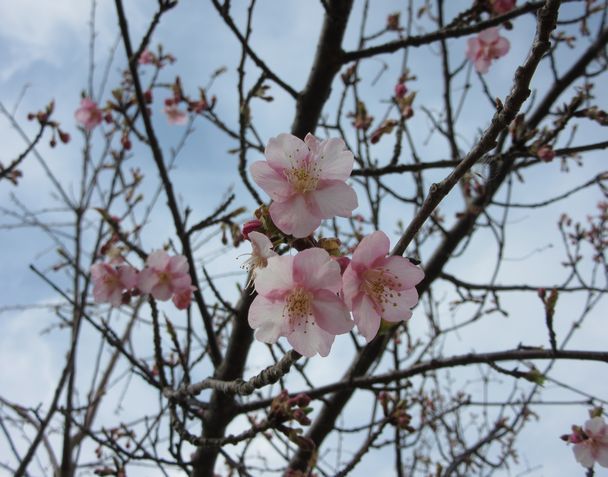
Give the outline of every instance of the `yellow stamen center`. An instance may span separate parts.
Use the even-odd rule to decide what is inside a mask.
[[[315,161],[302,161],[298,164],[293,164],[290,168],[285,170],[284,173],[287,180],[298,193],[305,193],[316,190],[320,177],[321,170]]]

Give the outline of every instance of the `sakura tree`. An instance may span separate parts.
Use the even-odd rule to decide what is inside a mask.
[[[607,283],[608,173],[605,166],[608,5],[603,1],[427,0],[321,0],[317,2],[178,2],[95,2],[89,4],[87,59],[77,75],[62,73],[64,85],[41,78],[47,106],[34,108],[28,87],[13,98],[0,97],[7,147],[0,165],[0,180],[5,293],[0,309],[8,324],[0,407],[0,475],[50,475],[333,476],[374,474],[391,476],[602,475],[608,465],[605,315],[602,311]]]

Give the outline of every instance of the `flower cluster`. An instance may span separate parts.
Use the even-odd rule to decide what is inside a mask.
[[[339,253],[340,242],[336,239],[321,239],[317,242],[310,236],[320,225],[322,220],[338,216],[349,217],[357,206],[357,198],[354,189],[346,183],[353,166],[354,158],[341,139],[319,140],[309,133],[303,141],[289,134],[282,134],[270,140],[266,150],[267,161],[255,162],[251,168],[252,177],[272,198],[267,221],[249,221],[243,228],[244,237],[252,242],[252,256],[247,262],[258,295],[250,307],[248,319],[257,339],[266,343],[275,343],[281,335],[302,355],[310,357],[316,354],[328,356],[336,335],[347,333],[355,326],[368,342],[376,336],[383,320],[394,323],[409,319],[419,297],[415,287],[424,277],[423,271],[404,257],[389,256],[389,238],[379,230],[362,239],[352,254],[352,260]],[[271,236],[278,235],[276,243],[289,242],[300,251],[294,256],[279,255],[273,248],[273,243],[265,233]]]
[[[185,309],[189,307],[191,302],[192,292],[195,288],[192,286],[188,263],[185,256],[179,255],[170,257],[164,250],[152,252],[147,258],[144,270],[139,271],[133,267],[120,262],[118,264],[98,262],[92,266],[91,277],[93,284],[93,294],[95,303],[109,303],[113,306],[118,306],[127,302],[131,296],[142,294],[148,294],[160,301],[166,301],[171,299],[178,309]]]
[[[506,55],[510,48],[510,44],[507,39],[499,35],[499,27],[491,27],[481,32],[474,38],[469,38],[467,42],[467,47],[466,56],[474,65],[477,72],[483,74],[487,73],[492,61]]]
[[[585,422],[584,427],[572,426],[572,433],[562,436],[562,439],[567,442],[573,444],[573,451],[576,459],[583,467],[592,468],[596,461],[600,466],[608,468],[608,426],[602,416],[595,416]]]

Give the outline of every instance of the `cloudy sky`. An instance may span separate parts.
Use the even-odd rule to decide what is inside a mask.
[[[13,114],[29,138],[36,132],[25,119],[28,112],[37,110],[54,98],[57,118],[73,138],[69,145],[51,149],[44,144],[38,150],[69,191],[77,191],[82,140],[73,118],[82,90],[89,88],[91,4],[78,0],[0,2],[3,27],[0,31],[0,103]],[[0,388],[5,398],[32,406],[48,402],[63,363],[67,337],[63,331],[47,329],[56,321],[47,308],[21,309],[21,305],[55,303],[59,299],[27,268],[32,262],[45,271],[57,263],[56,245],[35,227],[14,228],[15,220],[3,212],[0,233],[2,255],[0,313],[3,332],[0,338],[0,361],[11,364],[0,371]],[[218,97],[216,113],[234,127],[239,106],[235,92],[238,44],[208,2],[184,0],[163,19],[153,40],[177,57],[177,63],[165,71],[167,82],[179,73],[187,92],[206,85],[213,71],[224,65],[228,71],[214,83],[211,92]],[[564,206],[559,203],[538,213],[521,208],[509,215],[509,242],[498,283],[558,284],[567,274],[559,264],[564,251],[557,237],[556,222],[563,211],[582,221],[601,197],[595,189],[579,193]],[[298,90],[305,86],[323,16],[319,2],[296,0],[264,1],[256,8],[252,46],[279,75]],[[235,176],[236,157],[227,151],[237,145],[218,134],[213,126],[198,119],[188,141],[180,153],[172,176],[182,204],[191,206],[199,218],[208,215],[232,186],[243,206],[256,207]],[[540,421],[531,423],[522,436],[520,466],[503,475],[517,475],[530,467],[529,476],[583,475],[570,452],[558,438],[573,423],[585,420],[585,407],[539,408]],[[522,342],[543,345],[546,333],[539,299],[532,295],[521,295],[505,303],[511,317],[483,320],[475,328],[444,343],[446,352],[510,349]],[[115,51],[117,27],[113,1],[101,0],[96,7],[93,88],[96,99],[105,101],[125,64],[122,44]],[[529,172],[526,183],[512,185],[519,203],[542,200],[583,182],[604,168],[605,153],[593,153],[585,157],[584,165],[564,175],[558,161]],[[4,210],[19,208],[21,204],[34,211],[58,206],[44,171],[35,157],[28,157],[22,168],[24,176],[18,188],[0,182],[0,204]],[[510,54],[495,64],[485,78],[494,96],[506,97],[514,69],[525,58],[533,32],[533,17],[526,17],[517,23],[517,30],[503,33],[511,42]],[[411,49],[408,66],[419,77],[417,103],[434,112],[442,111],[440,64],[434,48]],[[361,71],[363,92],[379,118],[397,77],[401,55],[394,55],[367,62]],[[285,93],[272,86],[273,103],[257,102],[252,113],[262,141],[290,129],[295,107]],[[474,282],[488,280],[497,250],[489,235],[481,233],[463,257],[451,261],[447,271]],[[462,149],[467,149],[492,115],[485,97],[480,96],[480,84],[473,75],[473,92],[479,100],[467,102],[458,125]],[[604,397],[608,394],[603,366],[570,364],[557,368],[556,377]],[[584,329],[571,341],[571,348],[603,350],[608,336],[604,315],[597,310],[589,316]],[[221,246],[215,238],[201,254],[212,273],[239,272],[237,257],[245,248],[220,254]],[[343,368],[341,354],[349,346],[338,339],[331,357],[311,364],[319,384],[333,381]],[[1,163],[6,164],[24,149],[24,140],[4,116],[0,116]],[[141,37],[153,12],[153,1],[125,1],[133,39]],[[144,246],[152,251],[167,241],[168,212],[159,206],[144,235]],[[159,105],[154,111],[154,121],[166,153],[179,144],[185,129],[168,125]],[[403,1],[375,1],[367,26],[368,34],[382,29],[387,14],[405,9]],[[563,296],[556,320],[558,335],[565,332],[584,306],[582,301]],[[446,159],[450,152],[437,133],[419,145],[425,160]],[[410,211],[388,206],[382,224],[387,232],[394,232],[396,219],[408,220]],[[357,1],[344,48],[355,48],[363,1]],[[146,150],[135,146],[133,162],[151,173],[146,191],[154,190],[154,177]],[[371,456],[358,467],[357,476],[369,471],[388,476],[393,472]],[[578,131],[575,145],[599,141],[601,130],[590,127]],[[449,41],[454,66],[464,61],[465,39]],[[423,114],[417,114],[410,124],[423,139],[430,127]],[[576,49],[564,54],[558,69],[563,72],[585,46],[583,39]],[[532,84],[541,89],[551,83],[550,71],[544,64]],[[449,223],[461,204],[449,199],[441,206]],[[547,399],[574,399],[576,394],[565,394],[547,383]],[[380,160],[389,155],[393,145],[388,143],[373,150]],[[391,67],[371,89],[372,80],[383,67],[382,60]],[[233,290],[233,276],[218,281],[225,290]],[[569,4],[562,9],[562,18],[571,17],[575,7]],[[403,189],[413,184],[397,177],[393,182]],[[101,136],[94,137],[94,152],[101,152]],[[250,361],[251,373],[268,361]],[[248,85],[258,78],[249,64]],[[108,67],[110,80],[103,90],[103,72]],[[126,406],[120,419],[127,419],[133,411]],[[234,15],[241,26],[245,15],[240,11]],[[604,105],[607,92],[595,90]],[[432,177],[439,180],[448,171],[438,171]],[[48,216],[62,219],[61,213],[50,211]],[[456,90],[465,83],[461,74]],[[605,470],[598,470],[596,476],[608,475]],[[338,101],[334,90],[330,105]],[[352,408],[345,415],[357,415]],[[445,304],[446,320],[451,319]]]

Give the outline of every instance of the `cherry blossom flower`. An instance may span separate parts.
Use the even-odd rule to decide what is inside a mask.
[[[255,329],[255,338],[266,343],[275,343],[280,336],[285,336],[293,348],[302,355],[310,357],[318,353],[322,356],[328,355],[336,335],[345,333],[352,329],[353,325],[348,309],[338,295],[341,287],[340,267],[324,249],[312,248],[302,251],[295,256],[278,256],[268,258],[267,267],[258,269],[255,281],[255,287],[258,294],[250,307],[248,319],[250,326]]]
[[[144,50],[140,55],[138,59],[138,63],[143,65],[152,64],[155,62],[155,58],[154,54],[147,49],[144,49]]]
[[[320,225],[322,220],[336,216],[349,217],[358,204],[355,190],[345,183],[351,172],[354,161],[353,154],[346,149],[342,139],[334,138],[320,141],[311,134],[307,135],[304,141],[290,134],[281,134],[277,137],[270,139],[265,151],[266,161],[255,162],[251,167],[251,174],[256,182],[273,200],[269,209],[270,215],[275,224],[282,232],[301,238],[310,235]]]
[[[89,98],[86,97],[81,100],[80,107],[75,112],[75,118],[80,125],[87,131],[91,131],[95,127],[100,124],[103,118],[103,114],[96,102]]]
[[[576,460],[583,466],[590,469],[596,461],[601,467],[608,467],[608,426],[602,417],[594,417],[586,421],[583,429],[578,428],[572,435],[568,436],[568,441],[574,443],[573,450]]]
[[[492,12],[497,15],[505,14],[512,10],[515,6],[517,0],[492,0],[491,4]]]
[[[537,150],[537,155],[539,159],[545,162],[551,162],[555,157],[555,153],[550,145],[541,145]]]
[[[418,302],[418,294],[415,287],[424,277],[423,271],[405,258],[400,256],[387,256],[390,244],[389,239],[384,232],[378,231],[364,238],[354,251],[351,263],[344,273],[343,278],[343,293],[346,305],[352,310],[354,319],[360,333],[370,342],[376,335],[380,327],[381,319],[391,322],[397,322],[409,319],[412,315],[411,308]]]
[[[170,257],[164,250],[159,250],[150,254],[146,261],[146,267],[139,273],[138,280],[138,287],[143,293],[150,294],[156,299],[162,301],[168,300],[175,294],[180,295],[174,300],[181,304],[186,302],[184,297],[186,293],[191,293],[192,287],[191,278],[188,272],[189,268],[186,257],[179,255]],[[179,309],[180,306],[176,303]]]
[[[252,280],[254,280],[258,269],[267,267],[269,257],[277,256],[277,252],[274,252],[272,243],[266,235],[256,231],[250,231],[248,234],[248,239],[250,240],[252,247],[251,257],[247,260],[245,262],[242,267],[252,273]]]
[[[114,266],[110,264],[100,262],[94,264],[91,269],[91,277],[93,284],[93,294],[95,303],[109,303],[113,306],[118,306],[122,305],[123,293],[135,287],[137,283],[137,269],[127,265]]]
[[[479,33],[476,38],[468,38],[468,45],[466,53],[467,58],[474,63],[476,71],[483,74],[488,72],[492,60],[497,59],[507,54],[510,48],[510,43],[506,38],[499,36],[499,27],[491,27]]]
[[[170,100],[165,102],[164,111],[167,116],[168,124],[175,125],[183,125],[187,123],[188,117],[187,113],[179,108],[177,104],[172,102],[174,101]]]

